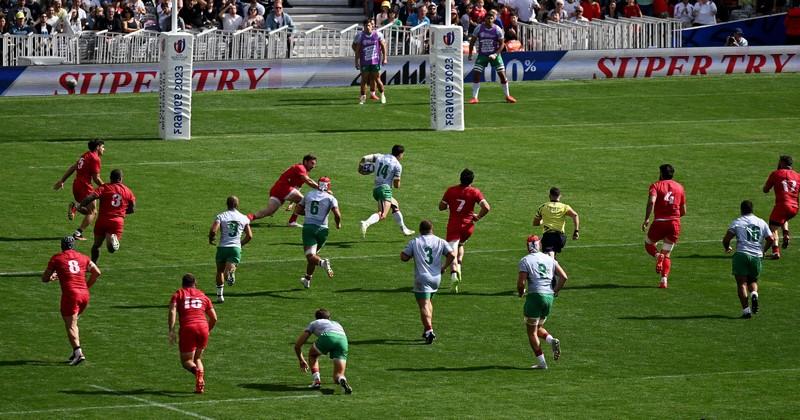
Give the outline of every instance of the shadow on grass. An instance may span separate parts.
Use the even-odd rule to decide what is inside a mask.
[[[11,278],[16,277],[34,277],[39,278],[43,275],[42,274],[41,272],[29,272],[25,273],[0,273],[0,278],[5,277]]]
[[[653,288],[657,288],[657,286],[647,285],[624,285],[607,283],[605,284],[592,284],[575,286],[569,285],[565,286],[564,290],[567,291],[571,290],[592,289],[638,289],[642,288],[646,289]]]
[[[479,371],[502,370],[532,370],[528,367],[510,366],[487,365],[485,366],[451,367],[442,367],[420,368],[390,368],[386,370],[392,371],[415,372],[466,372]]]
[[[225,292],[225,297],[250,297],[265,296],[274,298],[279,299],[287,299],[294,300],[301,299],[297,297],[287,296],[281,295],[280,293],[294,292],[303,291],[302,287],[299,287],[295,289],[276,290],[272,291],[267,290],[263,291],[245,292]]]
[[[66,390],[58,391],[64,394],[79,395],[88,395],[95,396],[99,395],[124,397],[127,396],[146,395],[151,396],[160,396],[172,398],[184,398],[195,394],[193,391],[183,391],[161,390],[148,389],[138,388],[140,389],[126,390],[106,390],[102,389],[90,390]]]
[[[708,255],[694,254],[689,255],[683,255],[673,256],[670,258],[677,259],[731,259],[731,255],[722,254]]]
[[[0,237],[0,242],[20,242],[43,241],[55,241],[64,237],[62,236],[58,237],[25,237],[21,238],[11,237]]]
[[[0,360],[0,367],[11,366],[69,366],[65,361],[57,362],[53,361],[35,360],[28,360],[25,359],[21,360]]]
[[[301,392],[306,393],[315,391],[310,389],[306,386],[294,386],[282,384],[258,383],[246,383],[237,385],[242,388],[250,389],[268,392]],[[326,395],[334,394],[334,390],[322,388],[316,391]]]
[[[112,309],[167,309],[169,305],[165,305],[161,304],[159,305],[119,305],[111,306]]]
[[[403,287],[392,289],[372,289],[356,288],[336,290],[335,293],[409,293],[412,291],[412,287],[411,286],[407,287]]]
[[[623,320],[681,320],[704,319],[739,319],[739,316],[734,316],[715,314],[708,314],[706,315],[691,315],[669,316],[662,315],[642,316],[634,316],[618,317],[618,319]]]
[[[427,345],[422,339],[369,339],[367,340],[351,340],[347,343],[350,345]]]

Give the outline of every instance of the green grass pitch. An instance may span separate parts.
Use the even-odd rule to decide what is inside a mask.
[[[466,107],[467,131],[458,134],[429,131],[427,87],[388,87],[388,104],[357,105],[357,89],[274,90],[196,94],[193,105],[193,141],[157,141],[157,95],[0,99],[0,197],[0,291],[0,418],[487,418],[784,419],[800,417],[799,260],[800,243],[794,243],[779,261],[766,261],[760,285],[762,313],[742,321],[729,259],[719,244],[742,199],[753,199],[757,215],[767,218],[774,198],[760,190],[781,153],[800,159],[800,75],[746,76],[610,81],[514,83],[511,89],[519,104],[505,104],[498,84],[483,84],[480,104]],[[330,176],[343,213],[343,230],[333,230],[323,254],[331,259],[337,275],[331,281],[318,273],[310,291],[298,283],[305,266],[298,230],[285,227],[288,212],[257,222],[252,243],[245,248],[236,286],[228,288],[205,358],[207,393],[192,395],[193,378],[180,368],[177,349],[166,342],[166,305],[185,271],[197,274],[201,288],[213,294],[213,247],[207,244],[207,230],[229,194],[239,195],[243,212],[265,206],[269,187],[284,169],[311,151],[320,158],[312,177]],[[412,265],[398,260],[406,240],[391,220],[372,227],[363,241],[357,223],[374,211],[370,177],[358,176],[355,165],[363,154],[388,151],[395,142],[406,145],[402,188],[395,192],[409,226],[415,230],[421,218],[431,218],[436,233],[444,235],[447,214],[436,209],[445,188],[456,183],[461,168],[470,167],[493,210],[479,225],[467,249],[461,295],[442,290],[434,300],[437,342],[423,346],[417,308],[411,293]],[[102,176],[119,167],[137,196],[137,212],[129,217],[119,253],[102,253],[99,265],[103,271],[79,327],[87,361],[76,368],[63,363],[70,351],[58,309],[59,285],[41,283],[37,274],[59,248],[58,239],[76,227],[65,219],[70,187],[56,193],[51,187],[95,136],[107,140]],[[562,358],[546,371],[535,371],[522,320],[522,300],[514,295],[517,267],[534,212],[556,185],[583,220],[580,241],[570,241],[560,259],[570,278],[546,326],[562,341]],[[686,187],[688,204],[681,240],[674,252],[670,288],[661,291],[640,231],[648,187],[665,161],[676,166],[676,179]],[[321,305],[346,327],[351,345],[347,375],[355,391],[348,397],[330,382],[331,361],[322,359],[323,391],[306,390],[310,377],[300,373],[292,349],[294,340]],[[791,226],[799,238],[800,219]],[[87,254],[90,241],[78,245]]]

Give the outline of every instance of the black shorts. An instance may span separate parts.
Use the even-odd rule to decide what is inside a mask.
[[[560,253],[566,244],[566,236],[564,233],[555,231],[548,231],[543,234],[541,241],[542,247],[542,252],[551,252]]]

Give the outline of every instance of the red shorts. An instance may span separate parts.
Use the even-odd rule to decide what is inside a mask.
[[[448,222],[446,236],[446,241],[451,242],[458,240],[461,244],[465,242],[472,236],[475,227],[475,223],[471,221],[467,222],[460,220],[456,220]]]
[[[73,183],[72,189],[74,200],[79,203],[88,196],[93,193],[94,189],[91,185],[87,185],[75,183]]]
[[[680,220],[676,219],[677,220],[654,221],[650,227],[647,234],[648,239],[654,243],[662,240],[666,240],[672,243],[677,243],[680,233]]]
[[[770,223],[777,224],[781,225],[788,221],[797,215],[798,211],[798,207],[791,207],[784,205],[776,205],[773,209],[770,215],[769,220]]]
[[[67,316],[79,314],[82,314],[88,305],[91,296],[88,293],[82,294],[62,294],[60,305],[60,309],[62,316]]]
[[[124,218],[118,217],[110,219],[102,219],[98,218],[94,230],[94,238],[104,237],[108,234],[116,234],[117,239],[121,239],[124,228]]]
[[[282,205],[292,191],[296,190],[296,188],[288,184],[284,184],[276,183],[270,190],[270,197],[274,197],[281,201],[280,202]]]
[[[207,345],[209,336],[209,332],[207,324],[191,324],[193,325],[181,326],[179,332],[179,348],[181,353],[185,353],[192,352],[198,349],[204,349]]]

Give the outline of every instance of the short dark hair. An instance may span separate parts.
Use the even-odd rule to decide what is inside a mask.
[[[391,154],[395,156],[396,157],[403,153],[404,153],[404,146],[397,144],[399,145],[395,145],[392,147]]]
[[[331,316],[329,311],[328,310],[323,308],[320,308],[315,311],[315,319],[330,319]]]
[[[432,222],[429,220],[422,220],[420,223],[419,228],[420,234],[427,234],[431,233],[433,226]]]
[[[753,213],[753,205],[752,201],[749,200],[745,200],[741,202],[740,206],[740,210],[742,215],[745,215]]]
[[[467,168],[466,168],[461,172],[460,177],[460,181],[461,185],[466,186],[471,185],[474,180],[474,172]]]
[[[196,279],[194,275],[190,273],[187,273],[183,275],[182,280],[182,286],[185,287],[191,287],[196,285]]]
[[[549,195],[552,197],[559,197],[561,194],[561,192],[559,188],[555,187],[551,187],[549,191]]]
[[[302,161],[304,162],[313,160],[317,160],[317,158],[315,155],[311,154],[308,154],[304,156]]]
[[[91,151],[95,151],[99,146],[104,144],[104,141],[99,139],[93,139],[88,142],[88,149]]]
[[[669,180],[673,179],[674,173],[674,169],[672,165],[670,164],[662,164],[659,168],[662,181],[663,180]]]
[[[111,182],[120,182],[122,179],[122,171],[119,169],[113,169],[110,174],[110,178]]]
[[[793,164],[793,160],[791,156],[789,155],[781,155],[779,159],[780,162],[787,166],[791,167]]]
[[[238,208],[239,202],[239,198],[233,195],[228,197],[226,202],[228,210],[233,210],[237,208]]]

